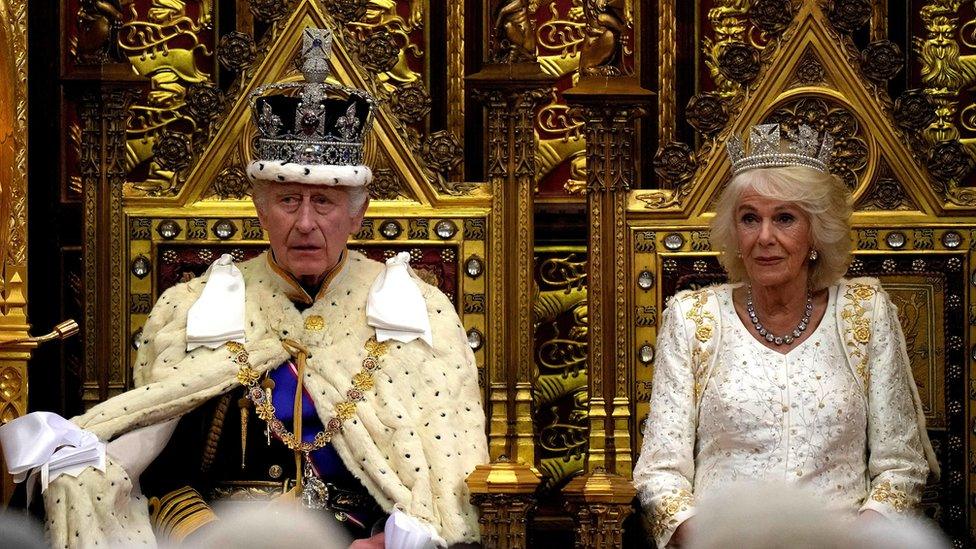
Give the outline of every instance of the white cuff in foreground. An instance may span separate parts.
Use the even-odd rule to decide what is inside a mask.
[[[105,471],[105,445],[92,432],[82,429],[68,420],[53,412],[34,412],[13,420],[0,428],[0,444],[8,470],[17,484],[40,473],[42,493],[47,488],[48,484],[62,474],[76,476],[90,465],[101,471]]]
[[[432,526],[399,510],[395,509],[386,522],[384,527],[386,549],[430,549],[447,547],[446,541],[439,536]]]

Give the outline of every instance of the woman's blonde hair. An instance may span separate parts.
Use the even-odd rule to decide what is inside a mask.
[[[729,182],[717,202],[716,213],[711,225],[711,242],[714,249],[720,251],[719,260],[728,273],[731,282],[747,280],[745,267],[739,252],[735,228],[737,207],[744,192],[750,188],[765,197],[796,204],[809,218],[811,247],[818,252],[818,259],[810,263],[809,286],[815,291],[830,286],[846,273],[850,260],[852,245],[850,231],[850,194],[843,182],[837,176],[804,166],[754,169],[740,174]]]

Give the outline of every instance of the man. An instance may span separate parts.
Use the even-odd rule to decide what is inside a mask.
[[[236,266],[224,255],[204,276],[164,291],[145,325],[134,373],[137,388],[97,406],[73,422],[109,442],[104,472],[90,467],[76,477],[62,475],[51,481],[43,497],[52,544],[62,546],[192,539],[214,525],[214,501],[248,499],[294,500],[334,518],[368,546],[381,546],[392,522],[453,544],[478,541],[478,521],[464,481],[477,464],[489,461],[475,363],[454,307],[442,292],[420,281],[408,267],[404,253],[382,265],[346,248],[348,237],[360,227],[368,202],[369,167],[362,165],[362,147],[372,121],[373,99],[359,90],[325,84],[331,38],[328,30],[306,29],[300,64],[306,83],[263,86],[250,95],[258,133],[254,160],[248,167],[256,210],[270,241],[270,252]],[[384,519],[396,507],[396,521]]]

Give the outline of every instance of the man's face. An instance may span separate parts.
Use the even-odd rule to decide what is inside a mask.
[[[268,234],[277,264],[305,283],[316,283],[337,264],[350,235],[359,229],[369,200],[355,211],[351,211],[349,189],[345,187],[322,186],[291,183],[271,183],[261,192],[265,193],[263,204],[258,209],[258,216],[263,227]]]

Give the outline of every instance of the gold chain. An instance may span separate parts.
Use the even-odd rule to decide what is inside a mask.
[[[254,403],[256,415],[268,423],[269,429],[291,450],[307,454],[327,445],[342,428],[344,422],[355,415],[357,403],[365,400],[364,393],[375,386],[374,372],[379,368],[379,360],[387,351],[388,345],[371,338],[364,344],[368,355],[362,360],[362,370],[353,377],[352,387],[346,392],[347,400],[337,403],[334,408],[334,415],[325,423],[325,430],[318,432],[312,442],[301,441],[301,434],[291,433],[275,415],[275,408],[264,390],[258,383],[260,374],[251,368],[248,354],[242,345],[236,342],[229,342],[225,345],[232,353],[236,353],[235,362],[241,366],[236,378],[246,389],[247,397]]]

